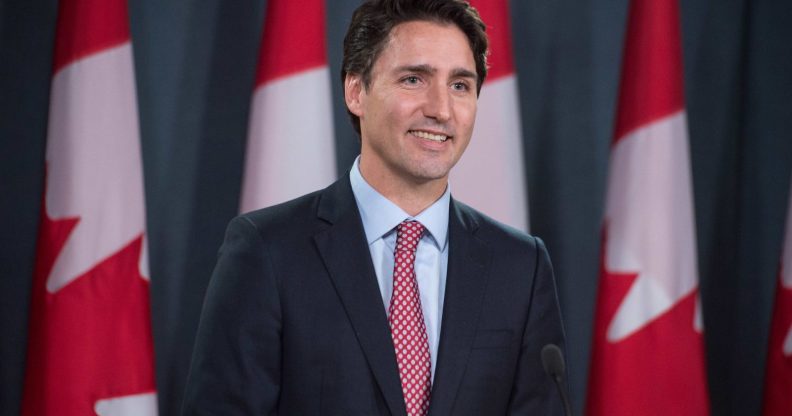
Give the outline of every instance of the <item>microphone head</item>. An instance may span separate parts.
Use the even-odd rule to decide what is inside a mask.
[[[544,369],[547,374],[552,377],[563,376],[565,369],[565,364],[563,355],[561,350],[556,344],[547,344],[542,349],[541,354],[541,358]]]

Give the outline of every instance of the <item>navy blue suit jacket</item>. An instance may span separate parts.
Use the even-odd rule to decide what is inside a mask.
[[[406,415],[389,327],[361,221],[347,175],[328,188],[276,206],[241,215],[230,223],[207,294],[200,322],[183,408],[183,415]],[[551,263],[541,240],[502,225],[459,202],[451,200],[449,226],[449,264],[436,371],[431,396],[429,415],[561,415],[562,407],[552,380],[544,374],[539,351],[548,342],[564,347],[564,338]]]

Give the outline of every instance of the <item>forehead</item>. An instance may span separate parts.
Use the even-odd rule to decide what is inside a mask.
[[[464,68],[475,72],[475,63],[472,50],[467,37],[455,24],[420,20],[397,24],[392,30],[374,66],[413,64],[430,64],[439,68],[447,67]]]

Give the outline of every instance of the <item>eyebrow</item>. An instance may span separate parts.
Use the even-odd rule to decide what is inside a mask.
[[[429,65],[423,64],[416,65],[407,65],[396,68],[395,72],[412,72],[424,74],[428,74],[433,75],[437,73],[437,69]],[[451,73],[451,77],[456,77],[469,78],[476,81],[478,77],[476,73],[464,68],[454,68]]]

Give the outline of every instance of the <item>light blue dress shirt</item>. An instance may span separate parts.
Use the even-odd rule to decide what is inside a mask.
[[[446,188],[444,194],[434,203],[416,216],[412,217],[369,185],[359,172],[359,156],[355,161],[350,172],[351,186],[361,217],[385,310],[387,316],[393,289],[394,254],[397,234],[396,227],[405,220],[417,220],[427,229],[417,246],[415,270],[419,288],[421,304],[427,332],[431,362],[431,377],[434,378],[441,326],[448,262],[448,231],[450,196],[450,184]]]

